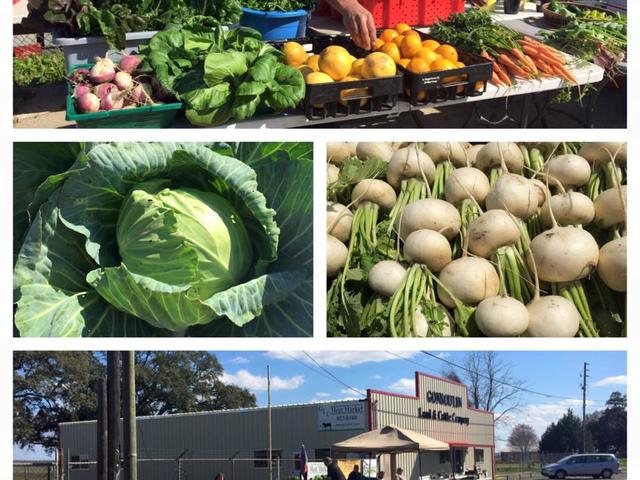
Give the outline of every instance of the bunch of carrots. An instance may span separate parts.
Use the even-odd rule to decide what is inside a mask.
[[[504,26],[494,23],[488,14],[477,9],[472,9],[460,14],[454,15],[447,20],[435,24],[431,32],[434,37],[455,45],[465,50],[479,54],[493,63],[493,75],[491,81],[494,85],[507,87],[512,86],[512,78],[533,79],[556,75],[569,83],[577,85],[577,81],[566,65],[566,60],[561,52],[528,36],[524,36]]]
[[[510,75],[517,78],[532,79],[548,76],[557,76],[570,83],[577,85],[577,81],[570,71],[566,68],[566,59],[558,50],[526,36],[517,41],[518,45],[509,50],[493,51],[491,55],[485,50],[479,54],[493,63],[493,75],[491,81],[495,86],[512,86]]]

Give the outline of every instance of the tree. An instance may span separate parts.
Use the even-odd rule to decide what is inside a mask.
[[[519,409],[519,394],[524,382],[515,378],[512,373],[512,367],[510,363],[501,361],[496,352],[491,351],[472,352],[467,355],[460,369],[452,369],[446,373],[448,379],[456,378],[467,386],[468,392],[468,402],[472,407],[493,412],[496,424],[504,419],[507,414]]]
[[[526,459],[528,462],[528,455],[531,450],[538,442],[538,438],[534,430],[530,425],[522,424],[517,424],[512,430],[508,439],[509,445],[518,450],[521,456],[521,463],[524,464]]]
[[[36,445],[41,445],[49,450],[58,446],[57,425],[62,422],[96,419],[96,407],[95,380],[105,375],[105,355],[100,352],[15,352],[14,357],[14,443],[23,448],[31,448]],[[223,370],[215,355],[205,352],[146,352],[136,352],[136,380],[137,396],[136,409],[138,415],[160,415],[179,412],[191,412],[256,406],[256,398],[250,391],[235,386],[223,384],[220,380]]]
[[[557,422],[549,425],[541,437],[539,444],[539,450],[542,452],[547,452],[564,453],[580,451],[582,448],[582,421],[575,415],[571,409],[569,409]],[[587,451],[592,449],[593,445],[591,438],[587,430]]]
[[[609,452],[626,454],[627,436],[627,396],[617,392],[613,392],[607,401],[605,409],[597,412],[589,417],[587,424],[588,430],[592,436],[594,445],[597,450],[603,452]]]

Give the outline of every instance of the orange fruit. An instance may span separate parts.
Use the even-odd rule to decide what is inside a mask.
[[[365,87],[361,88],[354,88],[342,90],[340,93],[341,100],[340,103],[345,107],[348,105],[347,102],[350,98],[360,96],[367,95],[368,91],[369,90]],[[348,76],[341,80],[342,82],[353,81],[359,80],[359,78],[351,76]],[[362,107],[367,103],[368,99],[362,98],[360,101],[360,106]]]
[[[432,49],[433,50],[437,49],[440,45],[436,40],[430,39],[429,39],[422,41],[422,43],[423,47]]]
[[[388,54],[396,63],[401,59],[400,48],[395,43],[389,42],[383,45],[378,51]]]
[[[320,55],[318,54],[313,54],[307,59],[306,64],[306,65],[310,67],[313,71],[318,72],[320,71],[319,62]]]
[[[454,61],[454,65],[457,67],[455,68],[462,68],[466,66],[463,62],[457,61],[455,63]]]
[[[400,34],[396,31],[397,30],[392,29],[386,29],[380,34],[379,38],[385,42],[389,42],[394,41],[392,40]]]
[[[399,35],[393,39],[393,43],[398,44],[396,45],[400,46],[404,38],[404,35]]]
[[[421,48],[418,52],[414,57],[415,58],[422,58],[426,60],[429,64],[433,63],[434,61],[443,58],[438,54],[436,53],[432,50],[428,48]]]
[[[320,72],[313,72],[308,74],[304,77],[307,84],[315,84],[330,83],[334,80],[328,75],[324,73]],[[312,105],[317,108],[321,108],[325,105],[322,103]]]
[[[410,62],[406,68],[413,73],[425,73],[430,71],[430,63],[426,60],[422,58],[418,57],[414,57]]]
[[[350,73],[349,71],[349,76],[353,76],[360,77],[361,75],[361,71],[364,60],[365,59],[361,58],[356,60],[352,63]]]
[[[410,63],[411,59],[407,58],[401,58],[397,63],[404,67],[405,68],[407,68],[408,64]]]
[[[319,62],[320,71],[330,76],[334,80],[340,80],[349,74],[353,62],[352,57],[344,47],[333,45],[324,49],[320,55]]]
[[[292,41],[290,42],[286,42],[283,47],[282,50],[285,55],[285,63],[290,66],[297,67],[305,63],[308,59],[308,55],[303,46],[297,42]]]
[[[424,91],[419,91],[417,96],[417,100],[420,101],[424,100],[426,97],[426,92]],[[405,95],[409,98],[411,97],[409,89],[405,89]]]
[[[402,53],[402,57],[408,58],[412,58],[421,50],[422,46],[420,38],[413,35],[405,35],[400,47]]]
[[[439,59],[437,60],[436,60],[430,64],[430,70],[433,71],[437,71],[448,70],[456,68],[454,64],[450,61],[446,59]]]
[[[376,52],[368,54],[362,67],[362,76],[365,78],[377,78],[381,77],[392,76],[396,74],[396,64],[390,56],[382,52]]]
[[[435,49],[435,52],[441,55],[445,59],[449,60],[454,63],[458,61],[458,54],[455,48],[449,45],[444,44]]]
[[[420,34],[418,31],[411,29],[406,31],[403,34],[406,36],[415,36],[419,38],[421,42],[421,39]]]
[[[386,42],[380,38],[377,38],[376,40],[374,49],[377,50]]]
[[[403,33],[408,31],[411,30],[411,26],[405,23],[397,23],[394,28],[398,33],[402,35]]]

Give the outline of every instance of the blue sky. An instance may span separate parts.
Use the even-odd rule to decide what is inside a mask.
[[[418,370],[433,374],[441,374],[447,365],[443,360],[461,364],[467,353],[456,351],[449,352],[431,351],[441,359],[430,357],[420,352],[349,351],[322,351],[308,352],[310,356],[347,386],[333,379],[302,352],[215,352],[224,368],[224,381],[247,388],[256,394],[258,406],[267,404],[266,379],[267,364],[271,367],[273,404],[301,403],[359,397],[357,393],[346,386],[364,393],[369,388],[414,394],[414,372]],[[511,364],[514,377],[525,382],[526,389],[571,398],[567,400],[555,399],[523,392],[519,399],[521,405],[518,412],[496,429],[496,443],[498,452],[505,447],[509,432],[515,423],[530,423],[540,436],[549,423],[559,419],[568,407],[577,412],[581,410],[581,376],[583,362],[588,362],[590,371],[587,412],[601,409],[612,391],[626,392],[627,361],[625,352],[592,351],[552,352],[548,351],[497,352],[500,359]],[[15,450],[15,459],[44,457],[41,451],[27,453]]]

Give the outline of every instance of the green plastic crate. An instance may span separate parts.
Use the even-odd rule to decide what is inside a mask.
[[[176,113],[184,107],[180,102],[165,104],[145,106],[129,109],[105,111],[90,113],[80,113],[76,111],[72,85],[69,81],[66,108],[66,120],[76,122],[77,128],[167,128],[173,124]],[[77,69],[85,68],[90,69],[93,64],[75,64],[69,70],[69,76]]]

